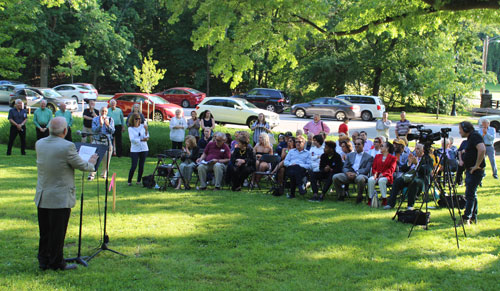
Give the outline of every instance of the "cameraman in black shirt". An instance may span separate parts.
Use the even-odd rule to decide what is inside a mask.
[[[481,182],[484,175],[485,160],[484,160],[486,149],[482,136],[476,131],[475,131],[473,126],[470,122],[464,121],[459,124],[459,132],[462,137],[467,139],[468,144],[462,157],[464,165],[466,176],[465,182],[466,188],[465,192],[466,204],[465,212],[462,218],[462,223],[469,225],[472,219],[476,223],[477,215],[477,189]]]

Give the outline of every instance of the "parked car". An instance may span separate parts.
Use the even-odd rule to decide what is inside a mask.
[[[349,102],[345,100],[338,99],[333,97],[321,97],[306,103],[296,104],[292,106],[291,110],[291,114],[295,115],[300,118],[305,118],[311,116],[315,114],[319,114],[323,117],[333,117],[339,120],[359,118],[361,114],[360,111],[360,107]]]
[[[485,120],[489,120],[490,122],[490,126],[496,128],[494,129],[498,132],[500,132],[500,115],[487,115],[489,116],[484,116],[479,119],[478,122],[479,127],[483,126],[482,125],[482,121]]]
[[[123,112],[126,117],[131,113],[133,105],[137,103],[142,103],[142,113],[144,116],[148,116],[155,121],[160,121],[169,120],[175,116],[175,111],[180,108],[183,112],[182,107],[175,104],[172,104],[162,98],[158,96],[153,94],[139,93],[116,93],[114,97],[108,100],[108,105],[111,100],[116,100],[118,106]]]
[[[40,103],[43,99],[47,101],[47,106],[54,114],[60,103],[64,102],[66,105],[66,109],[72,112],[78,110],[78,105],[76,101],[72,99],[66,98],[54,90],[50,88],[27,87],[16,91],[15,93],[11,94],[9,103],[11,107],[13,107],[16,99],[21,99],[26,107],[36,108],[40,107]]]
[[[83,99],[86,103],[90,100],[97,100],[97,93],[90,89],[82,85],[74,84],[63,84],[52,88],[65,97],[74,99],[79,103],[81,103]]]
[[[4,80],[0,80],[0,85],[23,85],[23,83],[16,81]]]
[[[80,85],[95,93],[96,96],[98,96],[98,92],[96,88],[95,88],[93,84],[87,83],[74,83],[71,85]]]
[[[20,84],[11,85],[13,84],[6,84],[0,85],[0,103],[5,103],[9,104],[11,95],[14,93],[18,90],[27,86],[28,85],[24,84],[20,83]]]
[[[370,121],[376,118],[382,118],[385,107],[381,98],[377,96],[352,95],[337,95],[336,98],[345,100],[350,102],[353,104],[359,105],[361,112],[361,119],[365,121]]]
[[[206,97],[204,101],[197,106],[195,110],[196,114],[201,117],[201,113],[207,110],[209,110],[217,123],[221,123],[242,124],[250,127],[253,122],[257,120],[260,113],[263,113],[267,122],[273,127],[279,125],[280,120],[278,114],[273,112],[257,108],[256,106],[244,99],[231,97]]]
[[[282,113],[285,109],[289,107],[290,99],[283,91],[275,89],[259,88],[255,88],[244,94],[232,96],[244,99],[260,108],[262,108],[272,112]]]
[[[172,103],[179,105],[185,108],[189,108],[189,107],[198,105],[206,96],[206,94],[197,90],[192,88],[182,87],[174,87],[176,88],[171,88],[159,93],[154,93],[157,95]]]

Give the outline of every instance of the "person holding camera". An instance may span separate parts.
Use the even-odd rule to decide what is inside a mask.
[[[461,223],[464,224],[469,225],[471,221],[477,222],[477,189],[481,182],[484,176],[485,160],[486,147],[483,138],[480,133],[474,130],[473,126],[470,122],[464,121],[459,124],[459,132],[462,137],[467,139],[467,146],[462,157],[466,175],[465,182],[466,187],[465,194],[466,203],[464,215],[462,217]]]
[[[429,183],[429,178],[433,168],[433,160],[428,155],[424,155],[424,145],[417,142],[414,153],[409,153],[407,164],[403,165],[400,169],[404,174],[395,180],[392,188],[388,202],[384,209],[390,209],[395,207],[397,195],[405,189],[403,188],[407,188],[408,205],[407,210],[414,210],[413,206],[415,201],[415,197],[423,190],[425,185]]]
[[[186,191],[190,189],[189,183],[190,183],[194,169],[196,165],[196,160],[199,156],[200,149],[197,145],[196,141],[196,137],[192,136],[193,135],[188,135],[185,139],[185,147],[182,148],[183,152],[181,156],[181,160],[182,162],[179,166],[180,172],[183,178],[186,182],[185,187]],[[178,179],[176,188],[177,190],[181,189],[182,179]]]

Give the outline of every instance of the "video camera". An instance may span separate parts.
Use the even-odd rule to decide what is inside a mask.
[[[410,133],[407,136],[407,140],[410,141],[414,140],[418,140],[418,142],[423,144],[426,145],[432,145],[434,141],[438,141],[442,138],[449,138],[449,132],[451,132],[451,128],[441,128],[440,132],[432,132],[432,130],[423,128],[425,126],[423,125],[410,125],[409,128],[412,128],[417,129],[418,133],[414,134]]]

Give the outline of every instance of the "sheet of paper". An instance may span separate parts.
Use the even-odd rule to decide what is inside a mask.
[[[79,155],[83,160],[88,162],[91,156],[96,152],[97,148],[93,147],[85,146],[82,145],[79,150]]]

